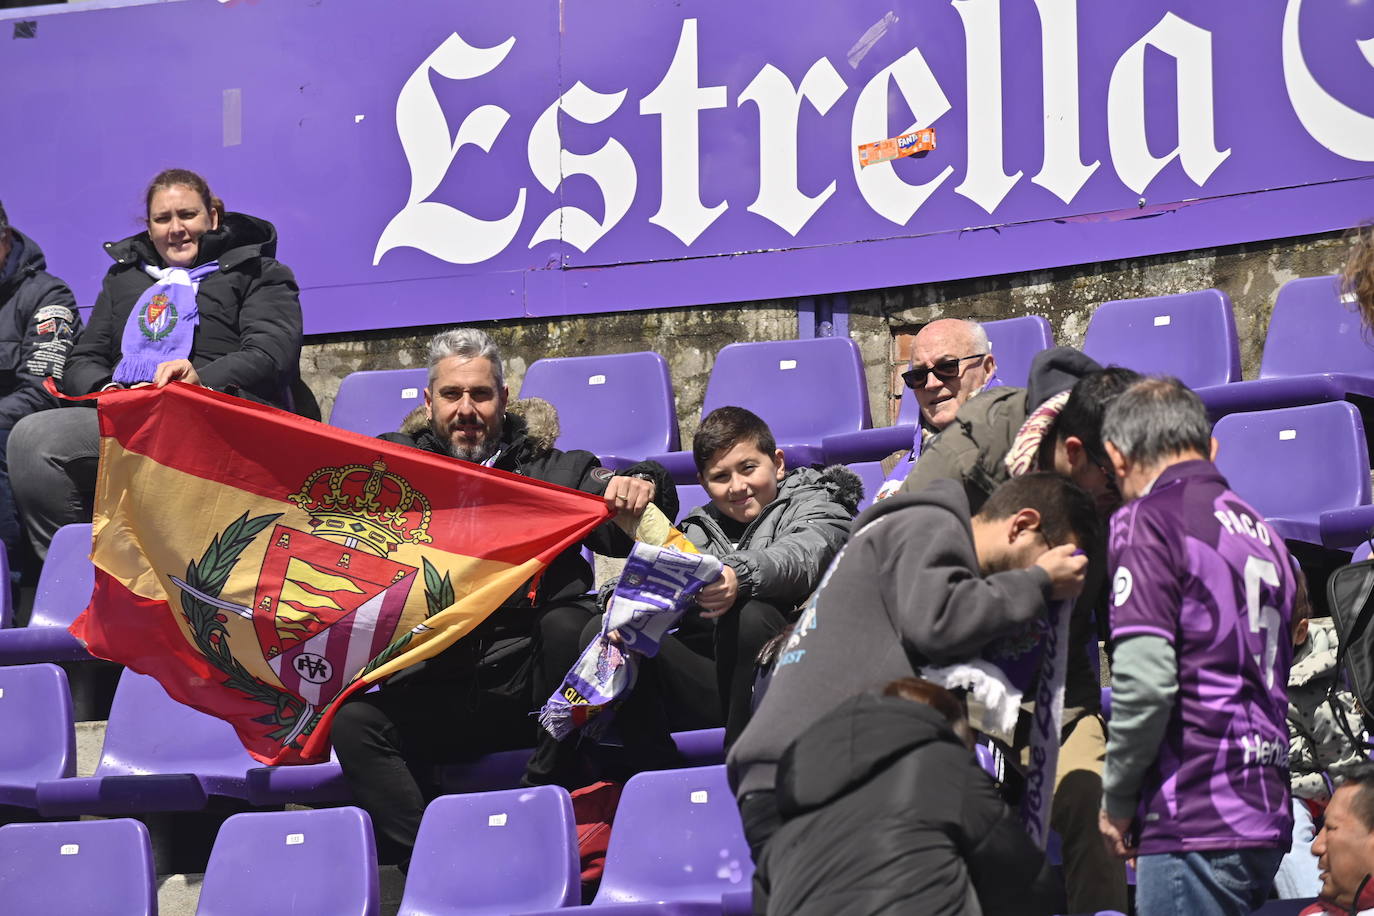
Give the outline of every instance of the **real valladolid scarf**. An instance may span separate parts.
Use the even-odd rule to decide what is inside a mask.
[[[127,321],[121,341],[122,357],[112,375],[113,382],[125,385],[151,381],[158,365],[164,362],[189,357],[195,329],[199,321],[196,297],[200,280],[218,270],[218,261],[213,261],[188,270],[176,267],[160,268],[145,264],[143,269],[156,281],[140,297]]]

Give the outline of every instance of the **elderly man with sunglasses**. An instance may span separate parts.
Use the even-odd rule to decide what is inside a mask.
[[[988,386],[998,384],[995,374],[996,364],[989,339],[984,329],[976,321],[960,319],[940,319],[926,325],[915,337],[910,367],[902,376],[907,387],[911,388],[921,409],[922,424],[937,432],[949,425],[961,405]]]

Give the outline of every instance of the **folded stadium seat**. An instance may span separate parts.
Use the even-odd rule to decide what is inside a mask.
[[[1358,541],[1370,523],[1352,523],[1349,508],[1370,504],[1370,473],[1363,426],[1357,409],[1347,402],[1331,402],[1322,404],[1231,414],[1216,423],[1213,433],[1219,444],[1217,464],[1235,492],[1261,512],[1283,538],[1322,545],[1323,520],[1343,519],[1347,527],[1340,530],[1328,524],[1330,537],[1338,539],[1353,532],[1352,544]]]
[[[1374,353],[1357,312],[1341,300],[1335,275],[1290,280],[1278,293],[1268,327],[1258,379],[1198,390],[1214,421],[1230,413],[1352,399],[1367,409],[1374,394]]]
[[[338,761],[332,759],[327,763],[293,766],[259,767],[247,771],[247,800],[255,806],[270,806],[286,804],[335,804],[353,801]],[[444,765],[439,770],[440,785],[445,793],[452,794],[502,790],[516,787],[532,752],[527,749],[491,753],[468,763]],[[676,732],[672,737],[688,765],[696,767],[724,763],[723,728]]]
[[[157,902],[151,846],[146,826],[133,819],[8,824],[0,828],[0,909],[11,914],[81,914],[87,916],[156,916]]]
[[[850,464],[848,468],[860,477],[863,487],[863,498],[859,505],[860,512],[872,505],[877,492],[884,482],[885,477],[880,461],[868,461]]]
[[[82,645],[67,629],[89,603],[94,586],[94,568],[90,559],[92,539],[90,524],[65,525],[54,536],[36,588],[32,614],[27,627],[0,629],[0,665],[86,660],[91,658]]]
[[[652,913],[721,914],[723,895],[749,889],[754,871],[734,797],[727,782],[724,766],[642,772],[627,781],[616,814],[601,885],[590,908],[605,914]]]
[[[846,337],[729,344],[718,352],[709,380],[702,409],[703,417],[719,406],[734,405],[749,409],[768,423],[780,448],[784,450],[789,468],[825,463],[820,443],[824,437],[870,427],[868,396],[862,361],[857,345]],[[646,456],[665,465],[677,483],[693,483],[697,472],[690,451],[678,451]]]
[[[711,501],[709,495],[705,489],[696,483],[686,484],[679,483],[676,487],[679,503],[679,520],[687,515],[691,510],[705,505]]]
[[[1104,366],[1119,365],[1147,374],[1171,375],[1191,387],[1226,385],[1242,378],[1237,333],[1230,299],[1220,290],[1208,289],[1183,294],[1106,302],[1097,308],[1090,318],[1082,351]]]
[[[498,916],[526,910],[555,909],[578,904],[581,892],[577,829],[571,797],[564,788],[553,786],[441,797],[427,805],[419,831],[398,916],[423,916],[440,913],[462,913],[468,916]]]
[[[404,419],[416,407],[424,404],[423,393],[428,383],[428,370],[424,368],[411,369],[363,371],[351,373],[342,380],[331,410],[328,424],[371,436],[398,431]]]
[[[53,664],[0,667],[0,734],[7,737],[0,741],[0,806],[36,808],[35,787],[39,781],[68,778],[75,775],[76,758],[72,703],[65,671]]]
[[[196,911],[197,916],[240,916],[244,914],[278,914],[282,916],[377,916],[380,912],[380,894],[371,818],[355,806],[314,810],[238,813],[227,818],[219,829],[207,865]]]
[[[919,406],[911,390],[903,386],[898,418],[893,425],[828,436],[821,441],[826,463],[849,463],[882,459],[897,451],[910,449],[919,419]],[[1025,386],[1031,361],[1037,353],[1054,345],[1051,325],[1042,316],[1023,316],[1014,318],[981,323],[987,333],[997,363],[996,378],[1000,384],[1021,387]]]
[[[172,700],[154,678],[126,669],[121,675],[110,712],[100,758],[93,776],[43,781],[36,786],[37,808],[45,816],[106,815],[203,810],[214,796],[242,799],[246,797],[246,771],[256,765],[228,723]]]
[[[563,450],[584,449],[599,456],[604,466],[622,470],[652,454],[677,451],[679,443],[674,394],[666,360],[655,352],[636,352],[623,354],[541,359],[529,366],[520,389],[520,398],[538,397],[551,402],[557,408],[560,432],[556,447]]]

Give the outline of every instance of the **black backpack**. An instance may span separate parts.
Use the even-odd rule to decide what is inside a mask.
[[[1339,642],[1333,687],[1328,695],[1328,701],[1337,722],[1355,747],[1368,749],[1374,746],[1359,736],[1363,730],[1361,723],[1350,723],[1343,707],[1335,700],[1335,691],[1343,675],[1366,718],[1374,707],[1374,560],[1364,560],[1337,569],[1328,577],[1327,590],[1329,610],[1335,626]]]

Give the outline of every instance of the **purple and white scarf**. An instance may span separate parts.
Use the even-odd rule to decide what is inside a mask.
[[[189,269],[175,267],[160,268],[144,264],[143,269],[156,281],[139,298],[127,321],[121,341],[122,358],[113,371],[112,381],[125,385],[151,381],[158,366],[166,361],[189,358],[199,317],[196,299],[200,280],[219,269],[218,261],[214,261]]]

